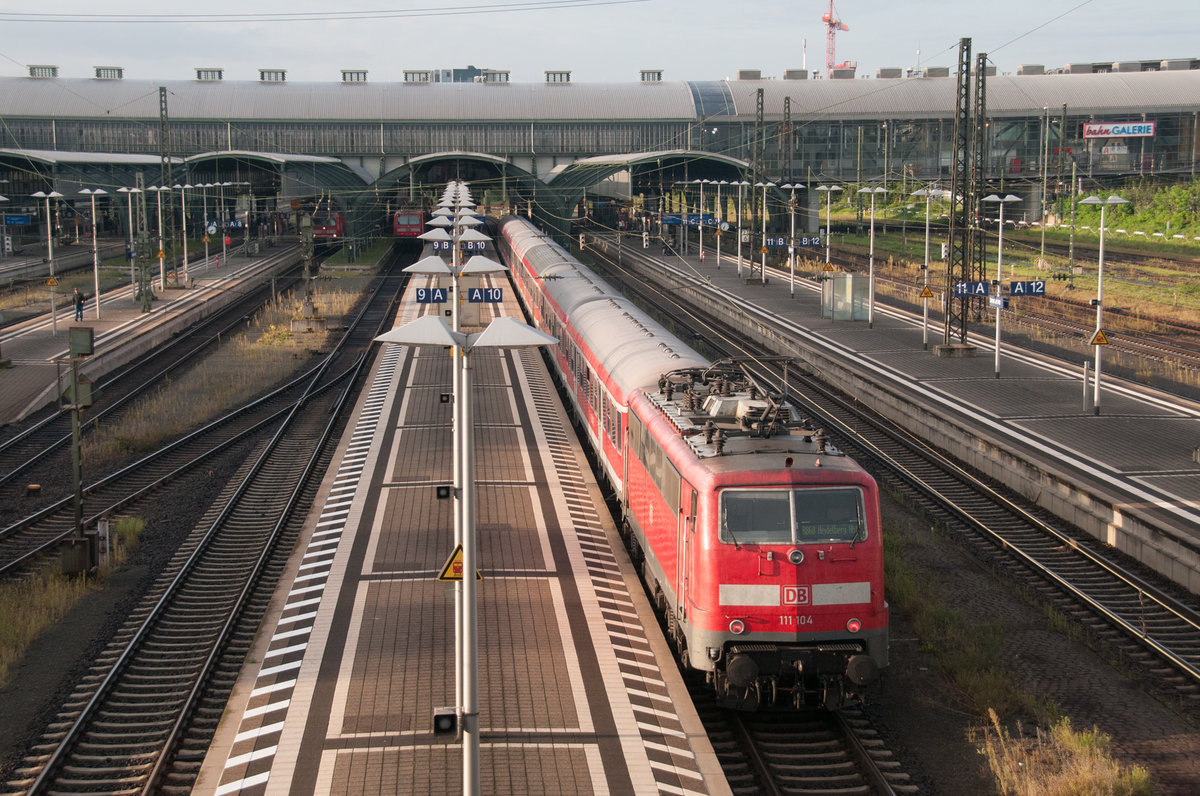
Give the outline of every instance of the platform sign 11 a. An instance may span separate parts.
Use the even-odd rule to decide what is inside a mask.
[[[985,281],[954,282],[954,297],[972,296],[985,297],[989,294],[989,283]]]

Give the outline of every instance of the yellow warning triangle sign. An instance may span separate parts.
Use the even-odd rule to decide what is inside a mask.
[[[834,267],[831,262],[827,262],[824,267],[823,271],[835,271]]]
[[[921,293],[919,297],[924,299],[935,298],[934,294],[931,290],[927,284]]]
[[[1100,345],[1108,345],[1111,343],[1102,329],[1098,329],[1091,338],[1089,345],[1095,346]]]
[[[46,285],[50,287],[56,287],[59,283],[57,279],[53,275],[46,280]]]
[[[460,542],[456,547],[446,562],[437,578],[440,581],[461,581],[463,578],[463,547]],[[481,573],[477,570],[476,573],[476,580],[481,582],[482,578]]]
[[[206,234],[202,237],[202,242],[206,243],[210,242],[210,237]]]

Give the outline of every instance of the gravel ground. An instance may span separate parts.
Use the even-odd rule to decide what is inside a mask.
[[[245,457],[245,447],[212,464],[210,472],[199,478],[183,480],[157,492],[137,515],[147,520],[139,546],[125,566],[106,577],[65,618],[35,642],[0,693],[0,782],[6,781],[13,768],[20,763],[29,746],[39,740],[47,724],[56,718],[58,705],[64,701],[146,590]]]
[[[1001,578],[988,571],[951,540],[888,500],[883,507],[890,529],[902,539],[906,565],[929,582],[943,603],[954,608],[967,622],[1001,624],[1005,634],[1001,663],[1017,682],[1054,703],[1075,729],[1097,727],[1112,738],[1111,751],[1122,763],[1143,765],[1150,771],[1157,793],[1167,796],[1195,796],[1200,780],[1200,732],[1182,717],[1143,691],[1139,683],[1124,675],[1088,647],[1049,628],[1044,613],[1024,600]],[[921,793],[949,796],[995,792],[984,756],[972,740],[982,725],[980,717],[971,714],[937,667],[936,657],[923,652],[903,616],[892,610],[891,664],[883,694],[875,708],[902,756],[923,779]]]

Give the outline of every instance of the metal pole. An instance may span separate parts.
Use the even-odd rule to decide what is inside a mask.
[[[875,234],[875,193],[872,189],[871,194],[870,223],[869,266],[869,274],[868,317],[868,324],[869,328],[873,328],[873,322],[875,298],[875,273],[874,256]]]
[[[53,252],[53,222],[50,211],[50,196],[46,195],[45,201],[47,226],[47,235],[48,257],[51,285],[50,289],[51,297],[52,336],[57,334],[57,315],[55,289],[53,284],[55,275]]]
[[[99,271],[99,259],[98,252],[95,197],[99,189],[91,193],[91,219],[92,233],[94,277],[94,300],[96,316],[96,320],[100,320],[100,294]]]
[[[930,205],[932,188],[928,186],[925,190],[925,230],[924,253],[924,287],[928,288],[929,283],[930,263]],[[929,298],[924,298],[923,303],[923,349],[928,351],[929,315]]]
[[[793,185],[790,192],[789,217],[790,215],[790,234],[788,248],[790,267],[790,298],[794,298],[795,280],[795,256],[794,251],[795,229],[795,186]]]
[[[767,194],[767,185],[763,184],[763,191],[762,216],[761,222],[762,236],[761,265],[761,284],[766,284],[765,270],[766,252],[766,230],[767,210],[766,206]]]
[[[702,261],[704,256],[703,251],[704,204],[703,187],[704,181],[698,180],[699,186],[699,204],[698,227],[698,241],[699,255]]]
[[[721,224],[723,220],[723,209],[721,205],[721,184],[725,181],[716,182],[717,186],[716,206],[715,219],[717,226],[717,232],[715,233],[716,243],[716,269],[719,270],[721,263],[721,243],[722,237]]]
[[[157,223],[158,245],[158,257],[160,264],[160,290],[165,290],[165,257],[162,222],[162,209],[161,198],[164,187],[160,186],[156,189],[157,207]]]
[[[738,230],[737,239],[738,277],[742,277],[743,256],[742,253],[742,226],[743,204],[743,193],[744,181],[739,181],[738,188],[737,227]]]
[[[1096,336],[1101,335],[1103,314],[1104,243],[1105,233],[1105,219],[1106,203],[1100,203],[1100,233],[1098,255],[1098,263],[1096,311]],[[1103,346],[1095,344],[1095,338],[1093,338],[1093,346],[1095,350],[1093,406],[1093,413],[1099,416],[1101,403],[1101,371]]]
[[[995,378],[1000,379],[1001,338],[1002,270],[1002,251],[1003,243],[1004,199],[1000,199],[999,206],[998,245],[996,287],[995,294],[997,301],[995,312],[995,339],[994,368]]]
[[[473,418],[470,394],[472,379],[471,351],[463,348],[461,384],[463,390],[462,431],[461,436],[463,447],[463,577],[463,666],[466,674],[463,690],[463,792],[465,796],[474,796],[480,793],[479,753],[480,749],[478,683],[477,676],[476,574],[477,569],[474,507],[473,450]]]
[[[181,196],[181,206],[182,228],[181,232],[183,253],[183,266],[184,286],[188,287],[188,262],[187,229],[186,194],[186,189],[191,186],[185,184],[180,186]]]

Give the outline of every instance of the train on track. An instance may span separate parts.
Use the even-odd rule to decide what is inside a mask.
[[[424,213],[420,205],[405,205],[396,210],[393,215],[393,235],[398,238],[415,238],[424,233]]]
[[[703,672],[722,705],[745,710],[813,705],[835,707],[879,678],[888,661],[888,623],[877,485],[871,476],[802,421],[797,409],[756,382],[744,365],[728,360],[715,364],[688,347],[527,221],[511,217],[502,221],[498,242],[532,323],[561,341],[549,352],[554,370],[621,509],[623,535],[664,620],[668,638],[684,667]]]

